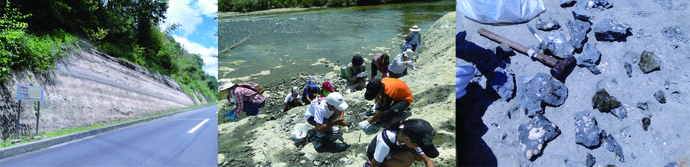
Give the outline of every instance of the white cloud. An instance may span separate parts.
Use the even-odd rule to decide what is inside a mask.
[[[202,14],[206,15],[208,17],[213,17],[217,16],[216,11],[217,13],[217,4],[218,0],[198,0],[196,4],[199,8]]]
[[[187,40],[187,38],[182,37],[175,35],[173,35],[173,37],[176,41],[180,43],[184,49],[191,53],[199,54],[204,61],[205,65],[202,68],[205,72],[218,78],[218,62],[217,58],[210,56],[217,55],[218,49],[214,47],[207,48],[203,46],[200,44],[191,42]]]
[[[190,6],[192,2],[189,0],[171,0],[167,3],[169,3],[169,7],[165,15],[166,15],[165,23],[161,24],[161,29],[164,30],[172,24],[177,23],[181,24],[180,29],[185,31],[183,36],[187,36],[191,34],[195,31],[197,26],[202,23],[203,20],[199,13],[203,12],[199,9],[194,9]]]

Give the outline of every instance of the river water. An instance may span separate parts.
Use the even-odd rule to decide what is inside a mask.
[[[226,53],[219,55],[219,79],[242,78],[254,74],[254,77],[247,80],[267,85],[297,76],[301,72],[309,74],[324,74],[335,70],[324,65],[313,65],[320,59],[324,58],[333,63],[340,65],[346,65],[356,53],[361,55],[370,62],[373,56],[377,54],[386,53],[392,56],[399,54],[404,40],[399,36],[411,33],[408,29],[417,24],[421,29],[422,36],[433,24],[437,20],[449,12],[455,11],[455,1],[391,4],[372,6],[333,8],[319,8],[292,12],[232,17],[219,20],[219,45],[221,50],[241,41],[236,48]]]

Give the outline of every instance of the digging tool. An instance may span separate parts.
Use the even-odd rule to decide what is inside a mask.
[[[553,57],[539,53],[539,52],[526,47],[520,44],[505,38],[483,28],[480,28],[476,31],[480,34],[488,38],[501,43],[504,43],[513,48],[524,53],[533,58],[535,58],[547,66],[552,67],[550,71],[551,75],[556,78],[560,78],[560,77],[567,68],[574,64],[576,60],[575,60],[574,56],[570,55],[563,60],[559,60]]]

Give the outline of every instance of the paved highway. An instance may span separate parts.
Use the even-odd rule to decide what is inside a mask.
[[[212,105],[153,121],[105,133],[32,152],[0,160],[0,166],[217,166],[218,133],[217,124],[217,105]]]

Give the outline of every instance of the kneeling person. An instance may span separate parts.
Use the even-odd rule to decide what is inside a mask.
[[[310,125],[315,125],[315,129],[317,133],[317,137],[321,138],[325,136],[324,131],[331,129],[334,133],[338,133],[338,128],[334,125],[344,126],[348,126],[345,122],[343,118],[344,110],[348,108],[348,106],[344,100],[341,94],[337,92],[333,92],[328,95],[325,99],[321,98],[314,99],[310,105],[307,109],[305,113],[305,118]]]
[[[393,112],[401,112],[405,110],[413,101],[412,93],[408,86],[402,81],[398,79],[394,78],[384,78],[382,79],[375,79],[371,81],[367,84],[365,95],[364,95],[366,100],[375,100],[375,104],[372,109],[372,113],[375,112],[374,116],[367,120],[362,121],[358,125],[363,129],[381,117],[384,113],[384,111]]]
[[[430,158],[436,158],[440,154],[433,144],[432,141],[436,133],[427,121],[420,119],[410,119],[394,123],[377,135],[371,142],[367,148],[367,157],[371,160],[364,165],[367,166],[410,166],[415,161],[423,161],[427,167],[435,166],[434,165]]]

